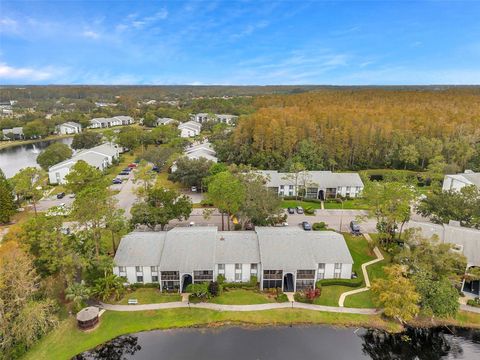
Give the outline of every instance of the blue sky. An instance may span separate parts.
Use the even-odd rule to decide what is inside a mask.
[[[339,85],[384,84],[480,84],[480,1],[275,1],[102,1],[14,1],[0,0],[0,84],[294,84],[335,84]]]

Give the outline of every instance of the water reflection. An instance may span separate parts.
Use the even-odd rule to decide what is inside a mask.
[[[411,328],[400,334],[391,334],[376,330],[368,330],[362,337],[364,341],[362,346],[363,353],[369,355],[370,358],[376,360],[392,359],[399,360],[415,359],[422,360],[435,360],[445,358],[459,358],[463,353],[462,344],[467,339],[472,340],[474,332],[464,330],[462,336],[459,336],[458,331],[455,335],[446,333],[447,329],[415,329]]]
[[[105,359],[112,360],[124,360],[128,359],[127,355],[134,355],[137,351],[141,350],[141,346],[138,343],[138,337],[130,335],[128,336],[122,336],[115,339],[105,344],[100,346],[94,350],[77,355],[72,359],[77,360],[101,360]]]
[[[297,359],[333,360],[354,359],[395,360],[480,359],[480,331],[476,330],[437,328],[433,329],[408,329],[403,333],[391,334],[376,330],[337,328],[317,326],[313,327],[271,328],[249,329],[236,327],[217,329],[188,329],[164,331],[159,330],[124,336],[75,357],[76,360],[119,359],[162,359],[175,360],[186,359],[207,360],[218,359],[241,360],[258,359],[262,360]]]

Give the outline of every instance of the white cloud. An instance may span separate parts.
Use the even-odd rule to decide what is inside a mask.
[[[19,25],[17,21],[13,19],[8,17],[3,17],[5,18],[0,18],[0,33],[17,33],[19,30]]]
[[[81,34],[85,37],[93,39],[98,39],[100,36],[101,35],[97,32],[90,30],[86,30]]]
[[[43,69],[38,69],[26,67],[16,67],[10,66],[5,63],[0,63],[0,79],[17,80],[25,80],[33,82],[45,80],[52,78],[56,72],[49,68]]]
[[[158,21],[167,19],[169,14],[167,9],[163,8],[158,11],[152,15],[148,16],[140,17],[137,13],[133,13],[126,16],[126,21],[119,24],[115,27],[117,31],[121,32],[132,28],[137,29],[142,29],[146,27],[154,24]]]

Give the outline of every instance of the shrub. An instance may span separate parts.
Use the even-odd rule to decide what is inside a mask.
[[[214,206],[212,202],[208,200],[204,199],[202,201],[201,199],[200,205],[203,207],[212,207]]]
[[[300,292],[295,292],[294,296],[294,300],[297,302],[302,302],[302,303],[306,302],[306,299],[304,294]]]
[[[203,300],[208,299],[210,298],[209,285],[208,283],[203,283],[199,284],[189,284],[187,287],[187,292],[191,293],[193,296],[199,299]]]
[[[217,280],[218,284],[223,285],[225,282],[225,276],[222,274],[220,274],[217,276]]]
[[[217,282],[210,282],[208,286],[208,292],[209,292],[211,296],[215,297],[220,295],[222,291],[222,286]]]
[[[309,206],[310,207],[306,207],[304,210],[305,214],[309,215],[313,215],[315,214],[315,210],[314,208]]]
[[[315,289],[311,288],[304,290],[305,298],[306,298],[308,302],[313,303],[313,301],[321,295],[321,288],[317,288]]]
[[[237,231],[242,230],[242,225],[239,223],[235,224],[234,225],[234,230]]]
[[[253,275],[250,278],[250,285],[253,286],[257,286],[258,282],[258,280],[257,276]]]
[[[478,297],[474,298],[476,299],[470,299],[467,301],[467,305],[475,307],[480,307],[480,298]]]
[[[281,294],[277,294],[275,298],[276,302],[280,303],[284,302],[288,302],[289,301],[287,295],[283,293],[279,293]]]
[[[325,222],[315,222],[317,223],[313,223],[312,228],[314,231],[318,231],[327,230],[328,226]]]
[[[363,285],[363,279],[357,279],[359,278],[355,279],[330,279],[320,280],[316,282],[316,287],[321,288],[323,285],[323,287],[328,286],[340,286],[355,287],[359,287]]]
[[[229,283],[224,283],[223,286],[224,289],[240,289],[251,290],[255,290],[257,289],[256,285],[252,285],[250,282],[246,283],[240,282],[231,282]]]

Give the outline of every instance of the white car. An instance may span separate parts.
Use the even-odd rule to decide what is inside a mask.
[[[191,189],[192,192],[197,192],[197,187],[196,186],[192,186]]]

